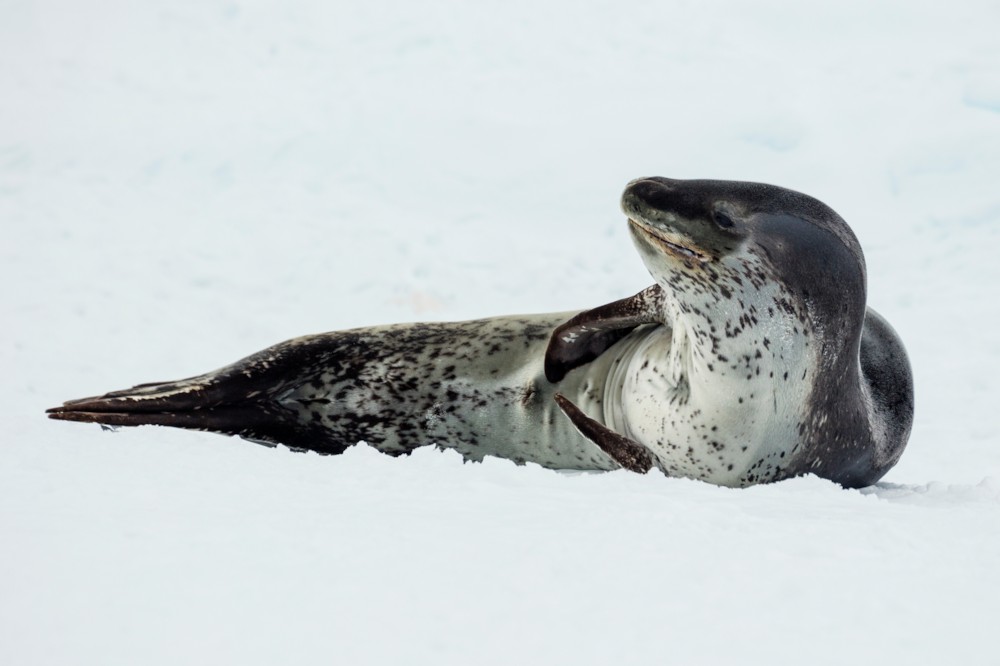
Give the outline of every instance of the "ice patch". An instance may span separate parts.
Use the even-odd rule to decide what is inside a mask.
[[[986,477],[976,485],[949,484],[941,482],[931,482],[924,484],[909,484],[881,483],[858,491],[862,494],[893,502],[937,507],[979,502],[998,504],[1000,500],[1000,483],[995,477]]]
[[[967,85],[962,98],[963,103],[970,107],[988,111],[994,113],[1000,113],[1000,85],[994,80],[981,79]]]

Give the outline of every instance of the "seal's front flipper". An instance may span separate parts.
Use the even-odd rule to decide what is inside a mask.
[[[639,443],[615,432],[587,416],[574,404],[563,395],[557,393],[554,397],[556,402],[577,428],[586,438],[592,441],[620,465],[624,468],[637,473],[646,473],[653,467],[653,460],[651,452]]]
[[[654,285],[633,296],[580,313],[553,331],[546,351],[544,366],[546,378],[553,383],[560,381],[571,370],[592,361],[638,326],[649,323],[658,323],[663,304],[664,295],[660,285]]]

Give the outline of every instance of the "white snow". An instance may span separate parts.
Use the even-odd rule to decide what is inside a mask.
[[[1000,348],[997,343],[1000,224],[1000,5],[985,0],[789,2],[456,2],[71,2],[10,0],[0,9],[0,369],[4,421],[0,457],[0,664],[631,664],[1000,663],[995,635],[1000,617]],[[651,283],[630,243],[616,199],[627,180],[644,175],[760,180],[802,190],[830,204],[854,226],[869,259],[869,300],[904,336],[915,372],[918,410],[911,443],[898,466],[877,487],[851,492],[813,477],[739,491],[655,475],[559,473],[492,459],[477,465],[431,448],[397,460],[360,446],[337,458],[297,454],[212,435],[152,428],[119,431],[48,421],[42,411],[63,401],[143,382],[193,376],[295,335],[371,324],[585,308],[635,293]]]

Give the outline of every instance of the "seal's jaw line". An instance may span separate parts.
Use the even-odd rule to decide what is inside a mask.
[[[629,217],[628,221],[631,226],[636,229],[668,254],[683,260],[703,264],[711,260],[711,256],[686,244],[676,235],[670,235],[664,230],[656,228],[640,219]]]

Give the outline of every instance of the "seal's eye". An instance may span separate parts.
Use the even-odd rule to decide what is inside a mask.
[[[733,228],[735,224],[731,217],[723,211],[715,211],[713,214],[713,218],[716,224],[720,227],[727,229]]]

